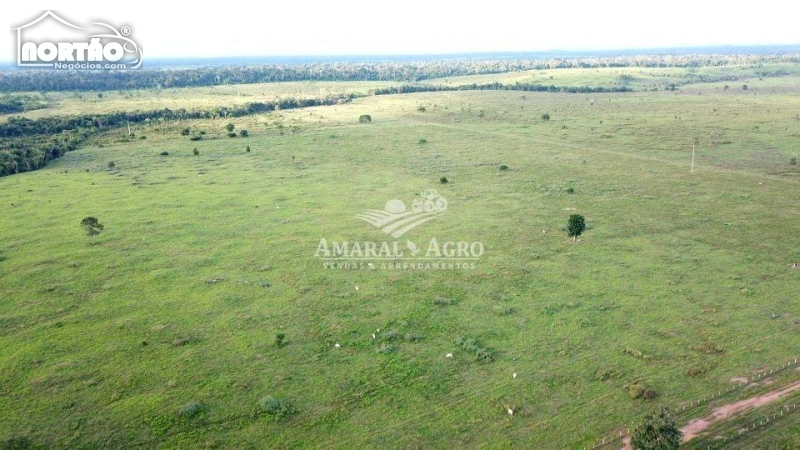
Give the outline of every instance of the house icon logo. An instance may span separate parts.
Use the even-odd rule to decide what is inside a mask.
[[[17,67],[61,69],[66,70],[128,70],[140,68],[143,62],[142,48],[131,37],[131,27],[125,26],[117,28],[104,22],[93,22],[87,26],[80,26],[64,19],[49,9],[30,22],[12,29],[17,34]]]

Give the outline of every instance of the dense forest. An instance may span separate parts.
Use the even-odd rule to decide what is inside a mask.
[[[0,92],[53,91],[98,91],[161,88],[170,88],[294,81],[392,81],[410,83],[428,79],[468,75],[475,75],[530,70],[541,70],[561,68],[642,67],[693,67],[784,62],[800,62],[800,55],[661,55],[536,59],[454,60],[442,60],[407,62],[273,64],[235,67],[229,66],[166,70],[100,71],[0,70]]]

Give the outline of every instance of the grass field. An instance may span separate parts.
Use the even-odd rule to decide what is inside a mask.
[[[468,447],[585,448],[612,430],[632,424],[656,404],[674,405],[731,387],[731,379],[782,365],[797,357],[800,303],[796,295],[800,271],[789,267],[800,260],[800,168],[789,163],[800,142],[800,76],[752,79],[747,92],[734,82],[687,85],[682,90],[615,94],[562,94],[480,91],[365,97],[344,105],[284,111],[232,120],[251,137],[227,139],[223,120],[152,124],[133,129],[140,141],[122,142],[127,129],[109,133],[94,146],[70,153],[39,171],[0,178],[0,281],[0,438],[21,437],[54,448],[144,447],[183,448],[413,448]],[[358,270],[326,269],[315,254],[320,239],[355,242],[394,240],[355,217],[361,210],[382,208],[390,199],[412,200],[425,189],[436,189],[448,202],[448,211],[398,240],[482,242],[486,250],[469,270],[397,270],[381,268]],[[71,94],[56,94],[59,106],[30,113],[40,115],[186,105],[221,105],[301,91],[355,92],[366,85],[265,85],[105,95],[84,103]],[[791,417],[749,435],[762,448],[800,445],[796,424]],[[527,81],[597,85],[595,71],[533,74]],[[590,227],[574,245],[563,229],[571,213],[584,214]],[[494,352],[494,361],[484,363],[455,343],[461,335]],[[625,385],[639,379],[660,394],[654,401],[631,400]],[[268,414],[259,404],[268,395],[287,402],[286,417]],[[78,225],[83,217],[96,216],[106,228],[92,239]],[[192,142],[178,133],[184,127],[208,131],[203,141]],[[690,171],[692,144],[697,139],[694,173]],[[371,114],[372,124],[358,124],[361,114]],[[602,75],[613,83],[618,73]]]

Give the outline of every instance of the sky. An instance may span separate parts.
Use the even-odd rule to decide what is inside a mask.
[[[243,56],[437,54],[458,53],[563,50],[597,50],[734,45],[800,44],[800,29],[797,25],[800,2],[765,0],[744,3],[675,0],[664,2],[619,1],[471,2],[405,0],[400,2],[348,0],[328,1],[293,0],[289,1],[262,1],[245,10],[242,3],[213,2],[214,8],[168,2],[138,4],[134,2],[54,2],[49,8],[68,21],[81,25],[99,21],[119,27],[126,25],[132,29],[130,37],[144,50],[145,58]],[[30,22],[48,9],[14,1],[3,4],[0,24],[5,30],[0,36],[0,61],[13,61],[16,57],[16,35],[12,29]]]

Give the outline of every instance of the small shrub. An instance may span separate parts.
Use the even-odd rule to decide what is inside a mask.
[[[202,130],[198,133],[201,135],[205,135],[206,133],[206,131],[204,130]]]
[[[634,384],[627,385],[626,388],[631,399],[637,399],[642,398],[646,390],[646,389],[642,384],[638,383],[632,383]]]
[[[454,305],[458,302],[454,299],[450,298],[439,297],[437,297],[433,299],[433,304],[439,306],[447,306]]]
[[[705,372],[706,371],[702,368],[696,367],[695,368],[691,368],[687,370],[686,375],[690,377],[698,377],[702,376]]]
[[[200,153],[198,149],[199,148],[194,148],[193,150],[193,154],[194,156],[198,156]]]
[[[247,153],[251,152],[251,150],[250,146],[247,146],[246,148],[246,152],[249,152]]]
[[[259,405],[262,412],[277,419],[282,419],[290,416],[296,412],[295,408],[287,401],[270,396],[266,396],[260,400]]]
[[[487,348],[483,348],[479,346],[477,341],[473,338],[465,338],[459,335],[455,340],[456,345],[468,352],[473,353],[477,361],[486,362],[490,362],[494,360],[495,356],[493,351]]]
[[[445,178],[444,176],[440,178],[440,182],[441,184],[445,184],[449,183],[449,181],[446,176]]]
[[[419,139],[418,143],[421,144],[425,144],[429,141],[426,140],[428,139],[423,138]]]
[[[420,106],[417,107],[417,111],[422,112],[426,112],[426,108],[425,107],[420,105]]]
[[[188,403],[187,403],[180,407],[178,411],[179,415],[185,418],[193,418],[204,410],[203,405],[199,402],[193,401]]]
[[[107,166],[109,169],[113,169],[117,166],[116,165],[114,161],[109,161],[111,162],[108,162]]]
[[[749,90],[748,89],[748,85],[747,84],[743,84],[742,86],[742,90],[745,91]]]
[[[227,134],[229,138],[233,138],[237,137],[237,134],[233,132],[231,132]]]
[[[202,140],[202,136],[198,135],[194,136],[192,136],[190,137],[190,141],[198,141]]]
[[[566,190],[567,193],[570,194],[574,194],[575,190],[573,187],[568,187]]]
[[[599,369],[592,378],[596,381],[605,381],[605,380],[618,378],[622,375],[619,371],[607,369]]]
[[[0,450],[26,450],[34,448],[33,444],[29,438],[20,436],[16,436],[4,440],[0,442]]]
[[[147,137],[143,135],[144,136],[140,136],[139,139],[140,140],[146,140],[147,138]]]
[[[387,354],[394,353],[396,350],[395,346],[388,344],[384,343],[378,348],[377,353],[382,354]]]
[[[160,156],[169,156],[169,152],[165,151],[164,151],[160,153]]]
[[[239,132],[239,136],[244,138],[249,136],[249,134],[248,130],[240,130]]]
[[[493,307],[493,312],[495,315],[502,316],[508,315],[512,313],[513,312],[512,308],[509,307],[504,305],[498,305]]]
[[[279,348],[285,345],[285,337],[286,337],[284,333],[278,333],[275,335],[274,342],[274,346]]]
[[[541,119],[546,122],[547,121],[549,121],[551,117],[549,117],[551,116],[547,113],[541,115]]]
[[[227,123],[229,124],[225,125],[225,129],[229,132],[233,132],[235,128],[235,125],[231,123]]]
[[[370,115],[361,115],[359,118],[359,123],[371,123],[372,120]]]
[[[657,391],[653,389],[647,388],[649,389],[645,389],[642,395],[642,397],[646,400],[650,400],[654,399],[659,396],[658,395]]]
[[[790,165],[797,165],[797,157],[794,156],[790,158]]]
[[[642,352],[633,348],[629,347],[628,347],[624,349],[624,353],[625,353],[638,358],[643,358],[644,356]]]
[[[190,135],[191,132],[189,128],[184,128],[186,129],[181,130],[181,134],[182,136],[186,136]]]
[[[176,347],[184,346],[190,343],[191,343],[192,339],[191,337],[180,337],[182,338],[175,339],[172,343],[173,346]]]
[[[422,336],[417,334],[410,333],[405,335],[405,340],[409,342],[417,342],[421,340],[422,340]]]
[[[489,362],[493,361],[494,357],[494,355],[492,351],[484,348],[479,348],[475,353],[476,358],[478,361],[485,362]]]
[[[504,171],[505,171],[509,170],[509,166],[505,164],[503,164],[499,166],[499,170]]]
[[[401,340],[405,337],[404,336],[403,334],[397,331],[392,330],[387,332],[383,334],[382,338],[385,340],[390,341],[397,340]]]

